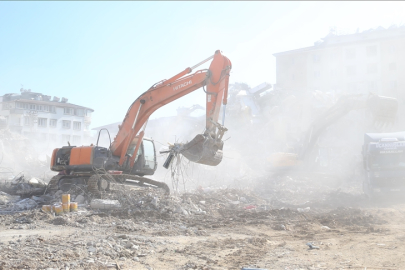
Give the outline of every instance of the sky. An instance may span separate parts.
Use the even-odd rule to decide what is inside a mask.
[[[94,109],[91,128],[122,121],[128,108],[134,100],[156,82],[167,79],[210,56],[219,48],[232,62],[231,82],[244,82],[253,87],[263,82],[276,83],[275,53],[310,46],[328,34],[332,26],[341,34],[348,34],[380,26],[387,27],[393,24],[401,25],[405,23],[405,2],[371,1],[310,2],[286,1],[185,2],[95,1],[50,1],[36,2],[32,1],[10,2],[0,1],[0,96],[9,93],[18,93],[21,87],[48,95],[68,98],[69,102]],[[189,107],[195,104],[205,105],[205,93],[200,89],[156,111],[151,118],[175,115],[179,106]]]

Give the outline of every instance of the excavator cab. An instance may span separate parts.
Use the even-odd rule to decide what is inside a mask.
[[[142,142],[136,155],[134,166],[131,169],[131,174],[142,176],[147,175],[153,175],[156,170],[157,166],[156,153],[154,142],[152,139],[147,138],[143,138]],[[136,138],[129,147],[127,151],[127,155],[132,155],[130,154],[134,152],[137,142]]]

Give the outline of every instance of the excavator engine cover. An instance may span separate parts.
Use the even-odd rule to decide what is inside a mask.
[[[219,164],[222,160],[223,155],[222,151],[223,147],[223,140],[216,140],[207,135],[202,134],[198,134],[196,137],[189,142],[183,145],[181,152],[181,154],[189,160],[193,162],[211,166],[215,166]]]

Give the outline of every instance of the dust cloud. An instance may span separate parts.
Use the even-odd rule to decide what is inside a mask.
[[[348,95],[319,91],[301,92],[287,91],[273,88],[258,95],[248,94],[252,87],[245,83],[234,83],[230,88],[230,92],[225,121],[225,126],[229,129],[224,138],[223,161],[215,167],[192,163],[180,155],[172,163],[171,167],[167,170],[162,167],[167,155],[160,155],[158,159],[159,167],[153,178],[170,184],[173,190],[182,191],[198,188],[248,188],[264,195],[279,199],[287,193],[300,193],[301,203],[308,199],[307,194],[316,197],[327,192],[338,190],[361,193],[361,184],[364,177],[361,151],[365,132],[389,132],[400,128],[398,121],[382,128],[375,123],[370,111],[366,107],[346,109],[336,105],[339,99]],[[168,119],[157,119],[159,128],[146,128],[147,136],[153,138],[158,150],[167,149],[165,142],[173,143],[173,137],[181,138],[180,142],[185,143],[204,130],[205,122],[204,116],[177,115]],[[272,157],[278,153],[290,153],[298,156],[298,160],[294,166],[278,167],[274,164]],[[325,124],[329,116],[325,113],[333,107],[344,110],[340,117],[332,122]],[[320,130],[318,138],[310,148],[305,140],[313,126]],[[367,95],[353,97],[360,102],[367,100]],[[245,101],[248,95],[251,102]],[[301,153],[307,148],[306,155]]]

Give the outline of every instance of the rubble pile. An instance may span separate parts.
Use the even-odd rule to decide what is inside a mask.
[[[330,232],[344,228],[364,233],[379,232],[375,227],[381,224],[381,220],[358,209],[346,208],[327,210],[310,208],[300,209],[275,206],[249,189],[209,188],[201,188],[175,196],[165,195],[163,190],[150,188],[141,188],[116,185],[111,185],[111,190],[98,196],[91,195],[82,187],[75,187],[69,192],[71,201],[79,203],[78,211],[65,213],[60,216],[40,210],[41,205],[59,202],[63,193],[59,191],[37,196],[23,197],[0,192],[0,212],[6,208],[9,212],[5,215],[0,215],[0,227],[2,234],[0,241],[0,269],[50,269],[141,269],[145,268],[166,269],[174,269],[170,267],[155,268],[160,258],[172,258],[179,255],[188,258],[195,256],[201,258],[190,263],[185,260],[184,264],[197,266],[193,269],[225,269],[219,266],[214,268],[220,258],[215,255],[224,248],[236,253],[230,257],[224,256],[227,265],[231,265],[235,268],[253,258],[265,256],[267,250],[273,248],[273,240],[264,234],[259,237],[252,237],[253,231],[246,230],[244,226],[262,226],[268,230],[287,233],[299,238],[307,238],[315,232]],[[215,235],[221,230],[234,235],[248,234],[248,239],[229,238],[216,239]],[[181,243],[182,236],[196,241],[188,247]],[[275,252],[280,254],[286,251],[284,246],[279,246]],[[240,254],[247,254],[242,260]],[[182,269],[181,262],[176,269]],[[322,243],[312,242],[322,247]]]
[[[255,209],[267,209],[271,206],[263,199],[254,194],[251,190],[247,189],[207,188],[199,188],[192,192],[187,192],[177,196],[166,196],[163,191],[159,189],[154,189],[134,188],[126,186],[117,186],[108,193],[101,195],[102,199],[115,200],[119,202],[121,211],[126,211],[135,212],[139,215],[146,215],[144,214],[159,216],[170,216],[177,215],[184,216],[207,215],[213,215],[218,213],[218,211],[236,210],[240,209],[244,210]]]
[[[361,187],[361,179],[354,178],[343,180],[340,178],[332,175],[319,173],[297,172],[292,172],[277,176],[262,177],[258,178],[255,190],[260,196],[266,198],[274,207],[292,207],[290,208],[313,206],[322,207],[353,206],[353,203],[357,204],[364,200]]]
[[[34,235],[29,235],[25,237],[19,236],[6,241],[0,241],[0,269],[8,269],[12,268],[23,269],[76,269],[80,268],[91,269],[105,269],[116,266],[116,261],[122,262],[129,261],[138,261],[147,256],[153,255],[156,249],[170,245],[171,241],[164,240],[158,241],[152,237],[148,237],[137,235],[117,234],[112,230],[110,231],[106,230],[111,223],[104,219],[98,224],[95,223],[96,219],[93,217],[85,218],[79,214],[74,217],[59,217],[53,218],[49,215],[36,210],[28,215],[19,215],[5,221],[2,217],[4,223],[12,229],[29,230],[39,229],[38,228],[51,230],[49,237]],[[62,230],[66,231],[66,235],[52,235],[53,225],[61,227],[57,230]],[[65,226],[74,226],[76,225],[84,230],[78,231]],[[102,234],[100,232],[100,227],[104,230]]]
[[[8,193],[12,195],[17,195],[25,197],[29,197],[33,195],[43,195],[46,191],[47,187],[47,183],[46,183],[41,179],[33,177],[26,177],[22,174],[10,180],[7,180],[0,182],[0,190]]]

